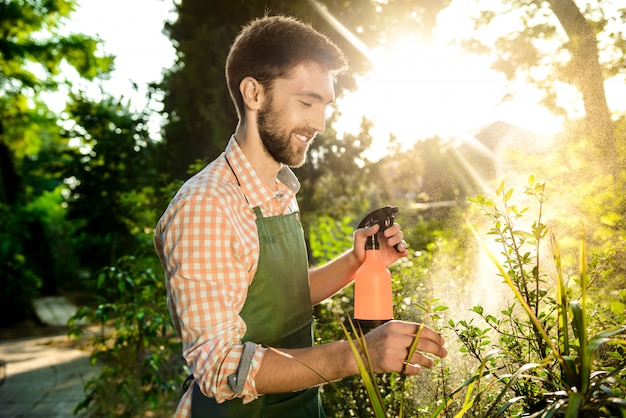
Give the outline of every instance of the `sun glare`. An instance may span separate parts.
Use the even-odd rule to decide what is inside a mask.
[[[374,71],[357,81],[358,90],[339,99],[338,104],[342,117],[337,124],[339,132],[355,132],[363,116],[374,122],[373,134],[375,139],[373,154],[384,153],[391,133],[404,146],[409,146],[418,140],[436,136],[445,137],[456,137],[468,131],[499,120],[515,124],[543,133],[555,132],[558,122],[544,109],[536,105],[536,100],[526,91],[511,103],[502,103],[505,83],[504,77],[489,68],[489,63],[476,56],[466,55],[449,47],[426,45],[408,36],[391,46],[370,51]]]

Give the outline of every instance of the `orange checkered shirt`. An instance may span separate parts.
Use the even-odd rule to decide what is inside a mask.
[[[259,206],[264,216],[274,216],[298,210],[295,195],[300,185],[292,172],[285,166],[278,176],[285,182],[277,181],[277,192],[263,184],[248,161],[233,136],[223,154],[185,183],[172,200],[156,226],[154,243],[166,275],[168,308],[176,330],[182,341],[183,354],[204,394],[221,402],[237,397],[226,378],[236,372],[243,349],[242,340],[247,326],[239,315],[244,304],[248,288],[256,272],[259,256],[259,244],[253,207]],[[242,395],[244,404],[258,398],[254,379],[266,350],[260,344],[256,349]],[[190,417],[191,407],[191,388],[180,399],[176,417]]]

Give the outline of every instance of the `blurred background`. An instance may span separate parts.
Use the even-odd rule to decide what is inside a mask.
[[[626,8],[621,1],[571,0],[530,1],[514,0],[263,0],[82,0],[0,0],[0,335],[5,339],[51,330],[36,309],[42,298],[57,297],[74,308],[68,331],[78,336],[86,324],[96,324],[102,332],[91,350],[95,360],[113,367],[91,384],[87,406],[99,405],[101,416],[159,416],[177,403],[179,383],[186,375],[165,303],[163,275],[151,241],[157,220],[180,184],[222,152],[238,121],[225,84],[224,65],[229,46],[243,24],[266,13],[292,15],[310,23],[341,46],[349,58],[350,72],[337,80],[337,99],[328,115],[327,130],[313,142],[308,163],[295,171],[303,185],[298,197],[313,266],[349,249],[352,231],[363,215],[380,206],[395,204],[413,254],[394,271],[398,317],[413,320],[428,316],[425,306],[440,305],[436,324],[443,330],[450,318],[466,318],[476,305],[499,311],[507,306],[500,290],[502,279],[478,249],[467,224],[486,236],[502,227],[502,218],[484,216],[466,199],[480,196],[519,197],[514,211],[531,206],[539,216],[516,224],[540,241],[547,233],[537,227],[549,223],[571,272],[579,268],[579,236],[584,236],[597,276],[589,302],[599,313],[597,330],[623,322],[626,299],[624,168],[626,133]],[[320,342],[338,337],[335,312],[350,315],[351,289],[316,310]],[[353,396],[347,405],[329,406],[329,416],[368,416],[355,382],[349,382]],[[553,295],[552,267],[543,275],[535,268],[536,296]],[[109,381],[144,383],[117,398],[104,390]],[[537,268],[551,251],[530,240]],[[424,411],[435,410],[437,393],[425,393],[430,396]]]

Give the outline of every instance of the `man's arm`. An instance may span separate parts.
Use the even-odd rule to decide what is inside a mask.
[[[168,306],[183,345],[183,354],[204,393],[220,402],[240,396],[249,402],[258,396],[252,382],[248,380],[242,393],[236,394],[229,384],[227,377],[237,372],[243,348],[241,340],[246,330],[246,324],[238,314],[244,304],[248,286],[250,268],[253,264],[254,241],[242,241],[242,235],[237,235],[226,219],[232,219],[237,215],[224,209],[236,207],[237,202],[220,203],[217,198],[195,195],[180,199],[169,208],[162,220],[157,246],[167,277]],[[258,345],[252,362],[251,371],[257,370],[265,349]],[[233,249],[237,241],[241,250],[237,255]],[[255,228],[253,217],[248,228]]]
[[[358,374],[356,362],[348,341],[338,341],[309,348],[293,349],[279,349],[280,353],[269,348],[262,361],[260,369],[255,377],[256,387],[259,394],[287,392],[306,388]],[[367,349],[371,359],[374,373],[403,372],[410,347],[420,327],[422,328],[417,349],[406,368],[406,374],[418,374],[423,367],[431,368],[435,362],[422,352],[444,357],[448,354],[444,346],[445,342],[442,336],[431,329],[414,323],[399,321],[390,321],[372,331],[365,336]],[[320,373],[324,378],[309,369],[309,367]]]

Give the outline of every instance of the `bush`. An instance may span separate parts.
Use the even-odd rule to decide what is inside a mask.
[[[166,303],[165,283],[162,277],[153,272],[162,270],[155,257],[138,258],[130,256],[121,258],[115,266],[104,269],[98,276],[97,289],[98,304],[94,307],[83,307],[70,321],[70,335],[80,336],[83,330],[79,325],[83,321],[99,325],[101,331],[92,339],[91,363],[100,365],[100,374],[86,383],[86,399],[78,405],[75,412],[85,410],[95,417],[111,416],[120,417],[170,417],[178,402],[182,383],[187,374],[181,354],[180,342],[173,329]]]
[[[480,362],[476,372],[454,394],[465,391],[465,399],[461,407],[462,413],[480,416],[511,415],[520,416],[626,416],[626,358],[624,334],[626,330],[622,305],[616,304],[611,322],[606,315],[602,323],[594,322],[597,301],[590,300],[588,296],[592,291],[590,284],[597,281],[597,277],[589,277],[589,263],[584,238],[580,239],[578,277],[566,278],[556,237],[542,221],[542,208],[546,200],[545,185],[537,183],[531,175],[525,194],[534,198],[538,205],[537,215],[528,232],[519,228],[518,224],[529,208],[521,209],[511,203],[513,189],[505,190],[503,182],[499,187],[494,198],[479,196],[470,200],[493,222],[489,233],[501,247],[502,263],[485,245],[485,249],[516,299],[497,315],[488,313],[479,305],[472,309],[485,324],[484,328],[469,320],[449,321],[450,326],[463,344],[462,351]],[[549,236],[555,267],[551,276],[543,266],[540,254],[543,240]],[[603,274],[597,268],[593,275]],[[588,330],[597,330],[594,336]]]

